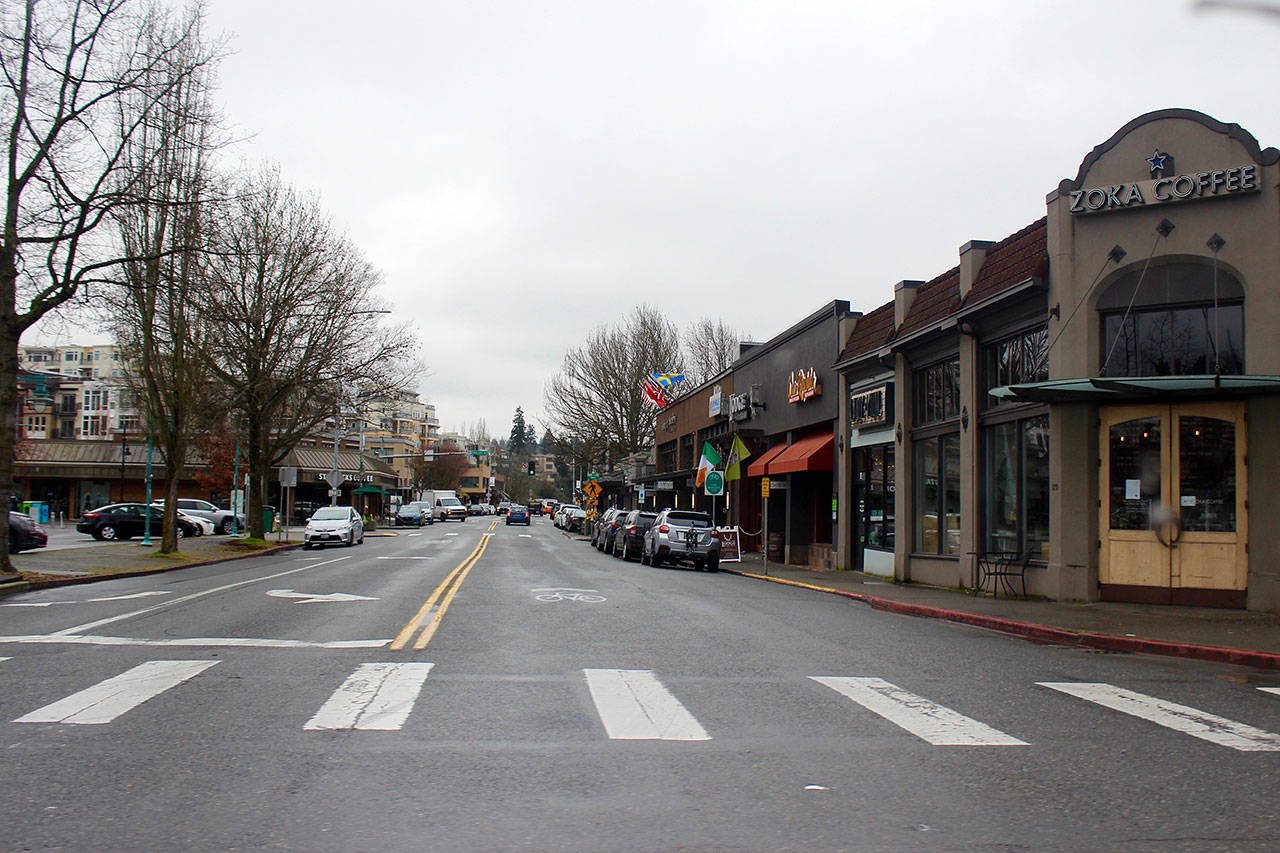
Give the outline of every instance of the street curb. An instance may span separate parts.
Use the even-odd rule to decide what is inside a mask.
[[[1233,648],[1163,641],[1090,632],[1080,632],[1006,618],[909,603],[881,597],[730,569],[721,564],[721,571],[745,577],[837,595],[867,604],[875,609],[905,615],[944,620],[997,631],[1041,642],[1086,647],[1109,651],[1177,657],[1244,666],[1280,670],[1280,654]]]
[[[39,581],[28,581],[30,590],[85,584],[105,580],[145,576],[183,569],[216,564],[254,557],[279,553],[299,548],[302,543],[294,543],[242,554],[204,560],[159,568],[133,571],[107,573],[89,576],[81,576]]]

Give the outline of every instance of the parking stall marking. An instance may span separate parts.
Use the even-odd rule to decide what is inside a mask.
[[[381,662],[361,664],[330,697],[304,726],[306,731],[339,730],[351,730],[397,731],[403,727],[434,664],[430,663],[401,663]]]
[[[627,740],[704,741],[712,739],[699,723],[656,677],[651,670],[583,669],[593,702],[610,739]]]
[[[828,677],[810,676],[812,680],[825,685],[923,740],[938,746],[1027,746],[1025,742],[957,712],[916,695],[880,678],[868,677]]]
[[[1045,687],[1219,745],[1242,751],[1280,751],[1280,736],[1260,729],[1187,706],[1132,691],[1105,683],[1037,682],[1039,686]]]
[[[182,683],[218,663],[218,661],[149,661],[14,720],[19,723],[105,724],[142,703]]]

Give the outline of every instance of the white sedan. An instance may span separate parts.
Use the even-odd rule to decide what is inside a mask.
[[[189,514],[179,509],[176,511],[178,516],[189,522],[197,528],[197,536],[212,535],[216,528],[213,522],[207,519]]]
[[[351,507],[330,506],[317,509],[312,515],[305,528],[303,547],[308,549],[318,545],[333,544],[342,544],[349,546],[362,543],[364,530],[361,516]]]

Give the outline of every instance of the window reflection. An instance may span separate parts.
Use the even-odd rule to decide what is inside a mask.
[[[1181,526],[1183,530],[1229,532],[1236,530],[1235,426],[1233,422],[1214,418],[1183,416],[1179,418],[1179,498]]]

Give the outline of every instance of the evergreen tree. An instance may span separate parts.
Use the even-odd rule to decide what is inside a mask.
[[[514,456],[523,455],[529,442],[528,435],[528,427],[521,407],[517,406],[514,414],[508,442],[508,452]]]

